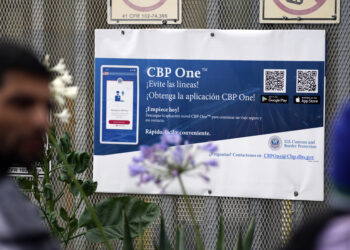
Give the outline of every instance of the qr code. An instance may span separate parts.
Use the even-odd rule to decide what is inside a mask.
[[[299,93],[318,93],[318,70],[297,70],[297,79],[296,92]]]
[[[285,93],[286,91],[286,70],[282,69],[265,69],[264,72],[264,92],[267,93]]]

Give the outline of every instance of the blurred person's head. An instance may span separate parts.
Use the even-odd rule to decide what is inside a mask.
[[[334,186],[334,191],[331,197],[331,204],[336,210],[350,211],[350,101],[345,106],[335,124],[333,142],[332,146],[334,163],[330,170],[331,179]]]
[[[333,146],[334,158],[334,165],[331,170],[331,175],[336,188],[340,189],[340,191],[346,191],[350,193],[350,101],[345,107],[335,125],[335,129]]]
[[[2,162],[13,163],[11,162],[29,163],[38,160],[43,148],[45,134],[47,131],[49,123],[49,115],[51,103],[50,93],[49,89],[50,73],[38,60],[32,53],[20,47],[5,43],[0,43],[0,161],[0,173],[4,171],[5,166],[1,165]]]

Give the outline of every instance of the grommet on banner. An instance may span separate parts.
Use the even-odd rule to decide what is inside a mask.
[[[121,32],[122,35],[125,35],[125,31],[123,29]]]
[[[162,24],[165,25],[167,24],[167,20],[162,20]]]
[[[297,19],[299,21],[303,20],[302,19],[302,18],[298,16]]]
[[[337,16],[337,14],[336,16],[335,14],[331,16],[333,20],[336,20]]]
[[[212,194],[212,190],[209,189],[208,192],[208,194]]]
[[[285,20],[288,20],[288,17],[286,16],[281,17]]]
[[[296,198],[299,194],[298,191],[294,191],[294,195]]]
[[[214,38],[215,34],[213,32],[210,34],[212,38],[213,36]]]

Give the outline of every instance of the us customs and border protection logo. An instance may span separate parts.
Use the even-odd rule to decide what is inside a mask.
[[[280,137],[276,136],[273,136],[269,138],[268,144],[270,148],[270,149],[275,150],[279,150],[282,146],[282,139]]]

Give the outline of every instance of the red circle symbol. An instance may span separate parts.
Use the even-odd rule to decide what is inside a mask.
[[[324,3],[328,0],[315,0],[316,2],[316,4],[309,8],[302,10],[298,10],[292,9],[284,5],[281,1],[282,0],[274,0],[274,3],[282,10],[290,14],[295,15],[305,15],[310,14],[317,10],[322,6],[324,5]]]
[[[133,3],[129,0],[123,0],[125,4],[129,6],[131,8],[137,11],[144,12],[148,12],[156,9],[162,6],[167,0],[160,0],[156,3],[152,5],[148,6],[140,6]]]

